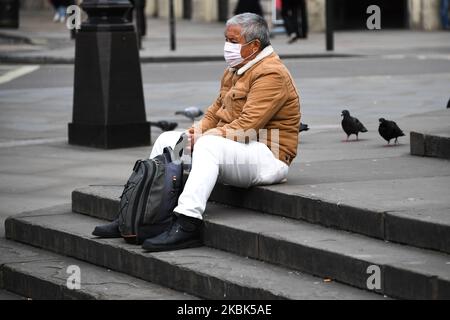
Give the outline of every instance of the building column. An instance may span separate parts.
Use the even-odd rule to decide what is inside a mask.
[[[217,0],[193,0],[192,4],[193,10],[192,14],[193,20],[209,22],[218,21],[218,5]]]
[[[169,16],[169,0],[157,0],[158,17],[168,18]],[[183,0],[174,0],[174,6],[175,14],[176,18],[182,18],[183,14]]]
[[[308,0],[307,2],[308,14],[309,28],[310,32],[321,32],[325,31],[325,0]]]
[[[429,30],[437,30],[441,29],[440,16],[439,17],[440,0],[408,0],[408,6],[410,25],[411,29],[431,31]]]

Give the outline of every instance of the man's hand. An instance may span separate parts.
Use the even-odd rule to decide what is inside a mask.
[[[222,134],[221,130],[217,129],[218,128],[214,128],[212,129],[211,129],[205,132],[204,135],[211,135],[218,136],[222,136]]]
[[[193,149],[195,142],[195,129],[192,127],[185,132],[188,138],[188,147],[186,148],[189,148],[192,153]]]
[[[196,130],[195,127],[191,127],[185,132],[188,137],[190,143],[189,144],[192,151],[193,149],[195,144],[198,139],[203,135],[209,135],[222,136],[222,131],[216,128],[211,129],[201,134],[201,130]]]

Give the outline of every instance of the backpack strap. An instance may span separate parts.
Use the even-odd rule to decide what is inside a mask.
[[[186,147],[189,141],[188,137],[186,133],[182,133],[184,134],[181,134],[180,138],[176,144],[173,150],[174,157],[172,157],[172,161],[181,161],[181,156],[182,158],[184,148]]]

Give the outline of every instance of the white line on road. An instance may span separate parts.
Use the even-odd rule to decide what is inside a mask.
[[[336,124],[324,124],[320,125],[310,125],[311,128],[318,129],[332,129],[341,128],[341,126]]]
[[[18,140],[0,142],[0,148],[14,147],[23,146],[38,145],[52,143],[61,142],[65,142],[67,141],[67,137],[61,137],[57,138],[38,139]]]
[[[0,76],[0,85],[6,83],[23,76],[33,72],[39,69],[41,67],[38,65],[34,65],[30,66],[26,66],[20,67],[16,69],[6,73],[5,74]]]

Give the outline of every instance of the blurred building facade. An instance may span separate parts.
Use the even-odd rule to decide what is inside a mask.
[[[366,10],[369,5],[380,5],[381,11],[382,29],[403,29],[436,30],[441,29],[439,14],[440,0],[334,0],[334,15],[336,28],[341,30],[358,29],[364,29],[367,17]],[[223,21],[232,16],[238,0],[174,0],[175,11],[178,18],[189,19],[208,22]],[[323,31],[325,27],[325,0],[307,0],[310,31]],[[169,10],[169,0],[147,0],[147,15],[157,17],[167,17]],[[272,23],[276,20],[276,3],[280,4],[281,0],[261,0],[266,19]],[[48,0],[20,0],[24,9],[36,9],[49,7]]]
[[[436,30],[441,29],[439,15],[439,10],[440,0],[334,0],[334,12],[335,22],[338,29],[365,29],[367,16],[366,11],[368,6],[375,4],[380,6],[382,15],[382,27],[386,29],[409,29]],[[222,21],[224,17],[231,17],[238,0],[174,0],[176,13],[178,17],[210,22],[211,21]],[[310,29],[313,31],[323,31],[325,28],[325,0],[307,0]],[[169,2],[168,0],[147,0],[147,13],[154,16],[167,17]],[[265,13],[266,19],[271,22],[275,19],[275,4],[276,0],[261,0],[261,4]]]

